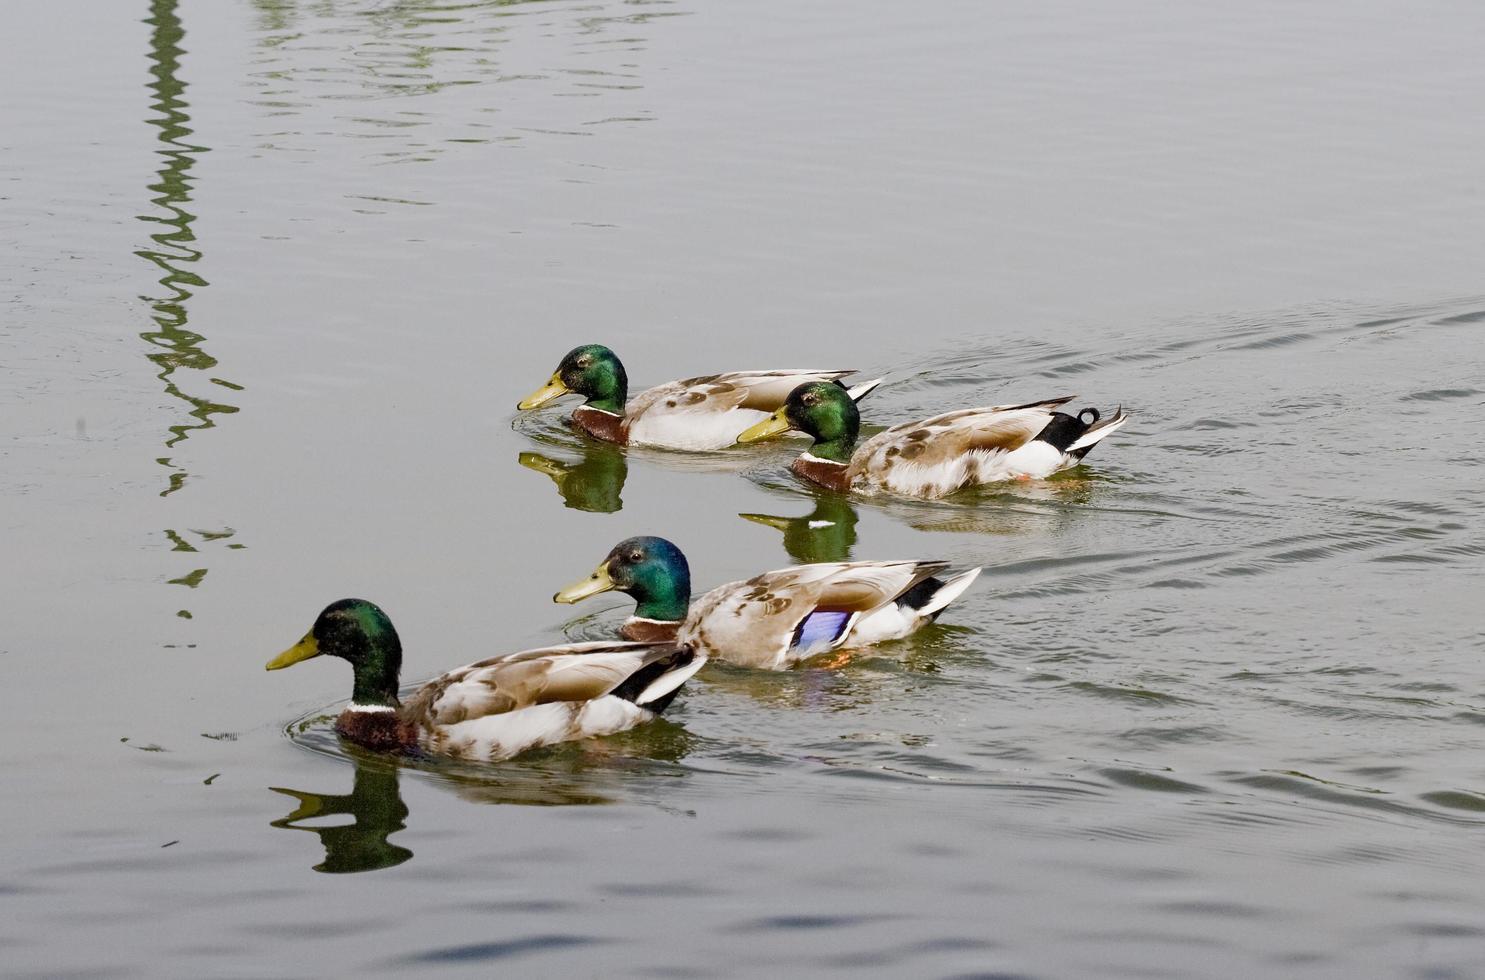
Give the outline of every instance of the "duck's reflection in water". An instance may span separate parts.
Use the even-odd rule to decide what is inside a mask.
[[[296,740],[319,753],[353,761],[355,768],[351,793],[343,796],[274,787],[270,790],[293,798],[298,804],[293,812],[270,823],[275,828],[313,832],[320,838],[326,857],[312,869],[327,873],[353,873],[393,867],[412,859],[412,850],[389,841],[390,836],[405,829],[409,811],[398,784],[404,770],[473,803],[540,806],[589,806],[648,799],[663,809],[677,777],[688,773],[679,763],[691,750],[694,738],[682,727],[663,718],[626,733],[538,750],[499,765],[435,759],[403,759],[378,755],[343,743],[324,727],[334,720],[324,716],[295,733]]]
[[[388,760],[356,757],[352,792],[348,795],[326,795],[270,786],[273,791],[295,798],[299,805],[291,814],[270,823],[275,828],[307,831],[317,834],[325,851],[325,860],[313,866],[313,870],[328,873],[350,873],[383,869],[401,864],[414,856],[411,850],[389,842],[390,835],[404,829],[408,810],[401,797],[398,765]],[[321,818],[351,816],[354,822],[319,826],[305,826],[304,822]]]
[[[997,535],[1052,531],[1083,516],[1094,498],[1098,480],[1073,469],[1044,480],[1010,481],[965,490],[938,501],[921,501],[883,496],[871,499],[889,515],[918,530]]]
[[[517,458],[521,466],[543,473],[552,479],[567,508],[596,513],[616,513],[623,507],[622,493],[627,476],[627,460],[624,451],[618,447],[592,442],[581,447],[582,459],[575,463],[569,463],[534,452],[521,452]]]
[[[557,806],[586,806],[612,804],[624,800],[642,800],[655,785],[653,777],[665,776],[659,786],[673,786],[673,777],[686,771],[676,766],[691,750],[691,736],[678,724],[662,718],[620,734],[558,745],[529,752],[505,763],[490,765],[439,760],[414,763],[419,770],[435,775],[437,784],[472,802],[508,805]]]
[[[739,514],[743,519],[783,531],[785,551],[798,563],[847,561],[857,540],[856,529],[858,515],[849,501],[843,495],[822,493],[814,495],[815,507],[811,513],[802,517],[785,517],[751,513]]]

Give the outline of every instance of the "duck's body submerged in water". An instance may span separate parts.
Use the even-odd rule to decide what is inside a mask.
[[[591,575],[556,594],[555,601],[570,603],[610,590],[623,591],[636,599],[636,610],[620,630],[628,638],[676,642],[709,657],[748,667],[781,669],[812,656],[843,647],[858,647],[905,637],[929,623],[965,591],[981,571],[977,567],[946,580],[936,577],[948,567],[942,561],[867,561],[808,564],[767,572],[746,581],[728,583],[704,594],[692,605],[689,566],[681,550],[663,537],[635,537],[619,543]]]
[[[266,665],[272,671],[324,654],[349,661],[354,671],[353,698],[335,722],[338,735],[372,750],[438,755],[481,761],[502,760],[538,746],[621,732],[656,718],[706,660],[706,654],[678,647],[675,643],[582,643],[520,652],[475,663],[433,678],[403,704],[397,694],[402,651],[399,638],[387,615],[377,605],[361,599],[343,599],[325,608],[307,635]]]
[[[804,479],[836,491],[872,493],[882,491],[934,499],[968,487],[1015,479],[1039,479],[1078,464],[1095,445],[1124,425],[1128,418],[1121,408],[1105,420],[1095,408],[1086,408],[1072,416],[1056,409],[1072,400],[1071,396],[1020,405],[970,408],[892,427],[856,446],[861,418],[852,399],[839,397],[838,386],[806,383],[791,392],[783,407],[739,436],[738,442],[751,443],[796,430],[812,435],[815,444],[792,464],[792,470]]]
[[[579,346],[565,355],[547,384],[517,404],[520,410],[535,409],[567,394],[579,394],[587,400],[572,413],[573,424],[594,438],[619,444],[697,451],[726,449],[736,443],[738,434],[780,408],[793,388],[808,381],[833,382],[851,375],[855,371],[798,369],[732,372],[677,381],[650,388],[629,399],[627,373],[616,355],[607,347],[595,344]],[[855,402],[862,398],[880,384],[880,379],[841,390]]]

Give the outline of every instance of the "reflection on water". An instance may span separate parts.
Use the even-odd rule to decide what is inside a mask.
[[[627,458],[621,447],[595,443],[582,445],[583,458],[578,463],[568,463],[534,452],[521,452],[517,458],[520,465],[551,477],[567,508],[596,513],[616,513],[623,507],[621,496],[628,473]]]
[[[654,119],[647,103],[634,98],[642,88],[636,55],[646,47],[644,26],[654,19],[682,15],[669,0],[629,0],[612,8],[515,0],[480,0],[450,6],[429,0],[390,3],[278,0],[252,0],[258,16],[258,58],[251,78],[258,91],[253,102],[273,119],[272,129],[259,133],[262,148],[298,153],[327,136],[363,141],[367,154],[385,163],[432,163],[447,153],[482,145],[517,145],[531,136],[591,135],[606,126],[646,123]],[[440,111],[425,100],[451,95],[451,89],[492,84],[562,96],[538,113],[523,112],[520,96],[483,95],[465,112]],[[334,117],[327,130],[305,118],[325,111]]]
[[[135,252],[161,272],[159,295],[144,298],[150,305],[154,328],[139,335],[156,350],[147,355],[159,370],[158,376],[168,394],[186,403],[191,421],[171,425],[164,445],[168,453],[193,431],[215,427],[214,416],[237,412],[237,407],[182,388],[177,370],[210,371],[218,362],[202,348],[204,337],[188,328],[187,300],[207,282],[191,269],[201,258],[192,226],[197,218],[188,209],[193,178],[189,175],[196,156],[208,148],[187,140],[193,134],[184,98],[185,82],[178,77],[184,32],[176,10],[177,0],[153,0],[146,23],[152,26],[150,51],[152,108],[159,114],[147,122],[158,129],[160,168],[149,188],[157,213],[137,216],[151,227],[150,245]],[[189,473],[169,454],[156,459],[170,471],[162,498],[182,489]],[[178,531],[168,528],[163,531],[173,551],[194,553],[199,550]],[[196,568],[166,583],[195,589],[208,572],[206,568]],[[231,538],[235,532],[226,527],[219,531],[188,531],[205,543]],[[231,390],[241,390],[239,385],[211,376],[209,382]],[[176,617],[192,619],[189,609],[179,609]],[[238,542],[226,547],[242,548]]]
[[[804,563],[845,561],[849,559],[857,539],[856,530],[858,515],[848,500],[842,495],[830,493],[815,494],[815,509],[804,517],[783,517],[752,513],[738,514],[744,519],[783,531],[785,551],[797,562]]]
[[[356,755],[352,792],[348,795],[331,795],[273,787],[272,791],[292,797],[298,802],[297,808],[286,816],[270,823],[274,828],[307,831],[318,835],[325,852],[325,859],[312,870],[328,873],[350,873],[383,869],[401,864],[414,856],[411,851],[387,840],[392,834],[405,829],[408,810],[400,794],[398,768],[393,762]],[[304,826],[303,822],[337,816],[351,816],[354,822],[319,826]]]
[[[357,768],[355,787],[350,797],[333,797],[276,789],[297,798],[345,802],[340,810],[298,811],[273,825],[289,827],[291,821],[326,813],[356,814],[360,833],[350,835],[350,843],[336,836],[336,845],[346,852],[372,846],[356,840],[385,827],[382,837],[401,829],[407,812],[397,791],[397,770],[418,774],[463,799],[484,804],[532,806],[592,806],[632,800],[649,801],[662,807],[678,776],[690,774],[681,762],[693,751],[697,739],[668,715],[625,733],[536,749],[504,763],[483,763],[434,757],[398,757],[375,754],[341,740],[334,731],[334,713],[315,712],[291,724],[286,732],[295,743],[318,754],[354,761]],[[418,688],[414,685],[401,689],[400,696],[406,701]],[[351,831],[348,827],[322,828],[291,827],[299,829]],[[390,780],[376,775],[392,772]]]
[[[970,488],[939,500],[920,500],[888,494],[845,496],[802,487],[791,475],[766,466],[744,474],[761,488],[793,500],[806,491],[816,502],[811,514],[794,518],[752,513],[739,513],[744,519],[784,531],[786,552],[800,563],[849,560],[857,538],[858,507],[867,507],[915,530],[964,534],[1003,535],[1051,532],[1085,518],[1096,509],[1100,488],[1114,479],[1084,465],[1043,480],[1017,481]]]
[[[195,290],[208,285],[191,267],[202,258],[192,226],[197,217],[188,210],[193,179],[190,175],[196,155],[209,149],[186,139],[193,134],[184,96],[186,83],[178,77],[184,32],[176,9],[178,0],[153,0],[146,23],[152,26],[150,51],[152,107],[159,115],[147,121],[159,130],[161,166],[148,188],[158,212],[137,217],[151,226],[150,245],[135,252],[160,270],[161,294],[144,298],[151,306],[154,328],[139,335],[158,350],[146,356],[156,365],[167,393],[190,406],[188,414],[194,421],[171,425],[164,447],[169,451],[195,430],[213,428],[215,415],[237,412],[237,407],[183,389],[175,373],[182,368],[206,372],[218,364],[202,347],[204,337],[188,328],[187,302]],[[172,471],[162,497],[182,488],[188,473],[168,455],[157,460]],[[241,387],[221,378],[210,377],[209,382],[235,391]]]
[[[1474,5],[1438,19],[1350,10],[1334,0],[1282,21],[1238,5],[1063,9],[879,4],[863,17],[812,4],[694,5],[697,17],[588,31],[583,18],[667,9],[666,4],[299,0],[217,5],[142,1],[57,21],[56,5],[11,4],[9,21],[45,91],[7,101],[6,209],[38,214],[4,294],[79,326],[18,334],[20,367],[55,368],[59,407],[75,386],[125,414],[146,368],[144,410],[169,405],[152,430],[121,424],[107,438],[148,469],[173,456],[150,492],[112,506],[133,470],[99,471],[105,444],[62,446],[51,402],[22,377],[28,413],[6,437],[6,462],[7,530],[35,524],[14,554],[6,661],[11,743],[47,730],[47,745],[6,769],[16,793],[57,805],[13,808],[0,847],[0,944],[16,975],[409,972],[408,965],[575,975],[616,971],[703,975],[732,960],[758,973],[1149,975],[1340,976],[1477,974],[1485,789],[1478,594],[1484,505],[1478,348],[1485,312],[1478,290],[1480,196],[1470,190],[1485,129],[1462,123],[1484,80]],[[556,523],[653,523],[726,569],[758,571],[798,558],[945,557],[988,574],[941,622],[904,641],[775,674],[707,667],[657,726],[475,770],[426,760],[358,760],[316,721],[327,754],[274,770],[284,697],[242,643],[291,585],[274,576],[374,578],[424,620],[488,587],[424,588],[525,534],[533,509]],[[617,516],[553,509],[546,477],[510,469],[512,451],[531,450],[578,469],[590,457],[552,411],[503,429],[491,413],[415,395],[434,384],[519,391],[510,323],[592,322],[656,353],[645,371],[662,380],[693,368],[692,325],[732,321],[740,296],[761,340],[829,352],[832,338],[795,325],[840,323],[897,378],[867,403],[876,422],[1062,393],[1132,403],[1132,427],[1076,473],[935,503],[854,499],[855,527],[809,528],[820,502],[787,473],[797,447],[692,457],[631,449]],[[262,453],[301,459],[280,436],[310,429],[376,448],[394,478],[361,481],[339,527],[312,520],[336,492],[325,480],[260,495]],[[134,656],[158,603],[224,587],[220,554],[251,530],[260,560],[242,562],[221,622],[185,622],[203,657]],[[279,296],[258,340],[227,356],[213,291],[300,259],[311,282]],[[131,265],[149,300],[124,344],[46,363],[61,344],[88,343]],[[207,380],[219,370],[248,383],[356,382],[253,403]],[[479,613],[545,634],[549,615],[498,588]],[[67,690],[77,723],[56,725],[47,683],[88,672]],[[377,276],[376,295],[412,297],[358,316],[355,285]],[[431,202],[341,221],[376,197]],[[373,890],[321,887],[396,880],[399,913]],[[109,76],[138,112],[114,129]],[[481,627],[460,617],[440,632],[454,650]],[[418,297],[437,297],[439,322],[419,332]],[[751,530],[739,510],[805,522]],[[309,866],[388,873],[305,879]],[[217,395],[245,409],[229,421],[208,408]],[[617,625],[617,605],[577,627]],[[125,242],[107,230],[122,198]]]

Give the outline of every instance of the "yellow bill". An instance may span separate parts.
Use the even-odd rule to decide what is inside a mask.
[[[785,408],[780,408],[766,419],[748,428],[738,435],[736,442],[740,444],[744,444],[756,442],[779,436],[789,431],[792,427],[787,418]]]
[[[557,603],[572,604],[592,596],[615,589],[615,585],[610,577],[606,560],[589,576],[561,590],[554,595],[553,601]]]
[[[316,637],[311,633],[305,635],[299,642],[267,663],[266,670],[272,670],[281,669],[320,655]]]
[[[554,374],[548,383],[518,403],[518,410],[528,410],[538,408],[570,392],[570,390],[561,379],[560,374]]]
[[[738,516],[746,520],[784,531],[789,530],[792,526],[792,520],[788,518],[752,513],[740,513]]]

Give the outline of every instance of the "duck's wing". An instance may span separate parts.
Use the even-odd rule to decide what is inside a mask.
[[[728,583],[698,598],[679,634],[678,641],[721,659],[747,666],[778,668],[804,657],[842,645],[859,617],[891,602],[947,566],[943,562],[883,561],[809,564],[768,572],[743,582]]]
[[[853,456],[847,474],[848,481],[862,479],[906,492],[938,495],[981,480],[984,465],[1029,443],[1046,427],[1058,405],[1065,404],[1071,397],[1014,406],[990,406],[949,412],[925,420],[897,425],[867,440]]]
[[[531,706],[556,702],[588,702],[615,692],[629,680],[676,653],[675,643],[593,642],[534,649],[487,660],[449,672],[428,682],[405,704],[405,717],[424,727],[447,726],[482,717],[507,713]]]
[[[743,371],[704,376],[671,382],[648,389],[635,396],[626,406],[626,416],[632,420],[641,417],[648,411],[660,409],[682,412],[725,412],[740,408],[770,413],[782,406],[793,388],[808,382],[837,380],[855,374],[854,370],[785,369],[768,371]]]

